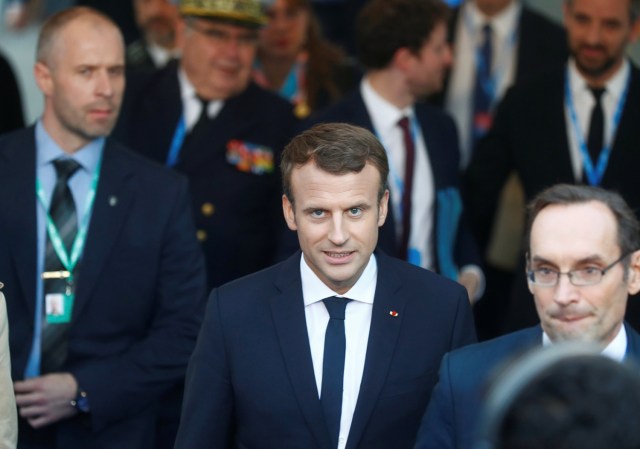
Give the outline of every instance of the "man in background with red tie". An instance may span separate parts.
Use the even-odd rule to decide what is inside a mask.
[[[447,35],[448,7],[438,0],[374,0],[364,7],[358,18],[356,29],[357,42],[361,63],[368,69],[359,89],[318,116],[312,118],[312,122],[347,122],[362,126],[374,132],[384,145],[390,161],[390,216],[380,234],[379,247],[388,253],[422,267],[432,269],[467,286],[471,301],[479,297],[483,288],[483,274],[478,266],[475,246],[462,219],[462,205],[459,194],[459,155],[458,136],[453,120],[437,109],[416,101],[441,89],[445,73],[452,61]]]

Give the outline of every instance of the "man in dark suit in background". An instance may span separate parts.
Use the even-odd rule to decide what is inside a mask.
[[[204,263],[194,233],[185,178],[140,158],[106,137],[116,121],[124,88],[124,48],[121,34],[112,20],[90,8],[75,8],[55,14],[42,26],[34,75],[45,98],[44,114],[35,126],[2,137],[0,147],[0,269],[11,328],[10,340],[12,373],[20,419],[19,448],[155,448],[154,435],[159,398],[182,380],[196,338],[205,297]]]
[[[564,184],[552,187],[536,197],[530,205],[527,229],[527,270],[528,286],[533,295],[540,325],[452,352],[443,359],[439,380],[420,429],[416,449],[473,449],[480,416],[483,391],[494,370],[511,358],[532,347],[568,341],[590,342],[601,347],[603,354],[617,360],[640,357],[640,334],[623,322],[628,296],[640,292],[640,223],[620,195],[599,188]]]
[[[466,168],[471,157],[474,141],[474,131],[479,137],[491,126],[490,113],[509,86],[533,80],[541,74],[563,65],[567,57],[566,38],[562,28],[516,0],[468,0],[453,11],[449,31],[454,59],[450,74],[445,78],[445,88],[432,98],[453,116],[460,132],[461,152],[461,167]],[[480,89],[487,96],[486,103],[489,109],[478,113],[488,114],[478,120],[479,130],[474,129],[474,105],[480,101],[475,96],[475,89]],[[483,45],[489,46],[490,59],[484,62]],[[483,72],[485,63],[487,72]]]
[[[346,122],[367,128],[380,138],[390,157],[390,218],[380,232],[379,247],[391,254],[459,281],[468,288],[471,300],[475,300],[482,292],[483,277],[474,243],[462,217],[462,206],[459,194],[459,163],[458,136],[452,119],[436,108],[416,101],[440,89],[445,72],[451,62],[451,55],[446,40],[447,6],[438,0],[374,0],[363,8],[358,18],[356,32],[361,62],[368,69],[359,89],[314,118],[312,122]]]
[[[616,190],[622,195],[636,213],[640,213],[640,179],[635,168],[640,165],[640,128],[636,125],[640,120],[640,72],[625,58],[625,50],[634,36],[639,2],[635,0],[567,0],[564,5],[565,23],[571,55],[565,67],[511,89],[498,107],[492,129],[479,143],[467,172],[468,210],[472,225],[481,242],[486,241],[491,231],[500,191],[510,172],[515,171],[522,182],[526,199],[530,199],[543,189],[559,182],[586,183]],[[536,320],[530,297],[526,292],[524,276],[516,280],[506,323],[506,331],[534,324]],[[637,309],[627,316],[633,326],[640,325],[640,314]]]
[[[257,44],[259,27],[267,21],[259,0],[182,0],[179,7],[183,19],[180,31],[184,45],[183,57],[146,80],[133,79],[127,92],[117,135],[127,144],[147,157],[177,169],[189,177],[196,222],[197,234],[205,253],[209,285],[215,286],[265,267],[273,262],[278,248],[278,236],[285,235],[286,229],[280,211],[280,180],[277,169],[280,152],[292,134],[295,121],[291,104],[275,94],[262,89],[251,81],[251,72]]]
[[[222,286],[212,292],[201,334],[188,371],[183,415],[176,445],[178,449],[222,448],[229,447],[353,449],[357,448],[412,449],[416,432],[433,386],[437,367],[444,353],[475,340],[467,293],[462,287],[435,274],[375,251],[379,228],[387,218],[389,193],[386,184],[389,168],[384,148],[368,130],[344,124],[325,124],[314,127],[293,139],[283,152],[282,173],[284,186],[283,209],[288,226],[297,232],[302,251],[276,266]]]
[[[453,47],[454,61],[450,74],[446,77],[444,91],[431,98],[453,116],[460,134],[461,167],[463,171],[467,168],[478,140],[491,126],[493,112],[508,87],[534,79],[541,74],[564,65],[567,56],[566,39],[563,28],[535,12],[518,0],[467,0],[454,10],[450,26],[450,39]],[[474,310],[480,339],[497,335],[508,299],[516,268],[521,256],[521,236],[524,225],[524,200],[520,181],[513,173],[504,185],[493,229],[487,240],[477,242],[482,252],[487,284],[485,292],[486,301],[481,301]]]

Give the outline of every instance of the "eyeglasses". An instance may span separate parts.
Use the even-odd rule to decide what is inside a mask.
[[[527,271],[527,275],[528,281],[537,286],[542,287],[553,287],[557,285],[561,275],[567,275],[572,285],[577,286],[591,286],[599,283],[607,272],[618,263],[625,259],[630,253],[626,253],[603,269],[592,267],[583,268],[566,272],[562,272],[548,268],[541,268]]]

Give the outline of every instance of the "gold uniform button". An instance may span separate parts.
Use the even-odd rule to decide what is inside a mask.
[[[203,203],[201,207],[201,211],[204,216],[209,217],[213,215],[215,211],[215,206],[211,203],[206,202],[208,203]]]
[[[207,235],[206,231],[202,230],[197,230],[196,235],[198,240],[202,242],[206,241],[207,239]]]

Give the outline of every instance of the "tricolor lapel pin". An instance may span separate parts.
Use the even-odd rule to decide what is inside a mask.
[[[398,317],[399,315],[397,311],[393,310],[391,310],[390,312],[389,310],[389,315],[393,317]]]

